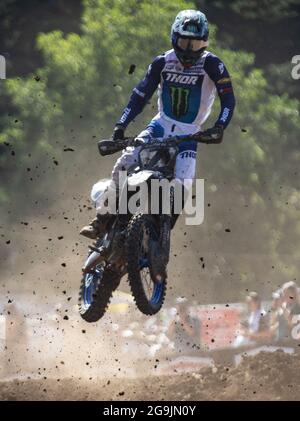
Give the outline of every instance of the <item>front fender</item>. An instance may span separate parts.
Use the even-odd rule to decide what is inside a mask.
[[[97,265],[101,263],[104,259],[104,258],[99,252],[93,251],[88,257],[84,264],[84,265],[82,269],[83,273],[87,273],[95,269]]]
[[[157,174],[157,172],[155,171],[147,170],[143,170],[136,173],[134,173],[128,176],[127,180],[128,186],[135,187],[136,187],[144,182],[147,182],[152,176]]]

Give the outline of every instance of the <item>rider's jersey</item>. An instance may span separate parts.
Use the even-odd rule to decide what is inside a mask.
[[[147,73],[143,79],[133,90],[129,103],[125,109],[118,123],[125,127],[140,113],[155,91],[158,87],[158,106],[159,116],[177,124],[179,123],[201,127],[208,117],[210,113],[217,92],[219,96],[221,104],[221,111],[216,124],[220,124],[225,128],[228,124],[232,116],[235,104],[235,100],[230,77],[228,72],[223,62],[217,56],[206,50],[196,64],[188,68],[182,66],[173,49],[157,57],[149,67]]]

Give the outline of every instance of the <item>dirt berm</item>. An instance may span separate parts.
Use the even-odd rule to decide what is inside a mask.
[[[272,354],[268,353],[262,353],[254,357],[247,357],[237,368],[225,367],[219,367],[215,369],[206,369],[197,373],[171,376],[163,376],[153,379],[146,378],[132,379],[68,379],[14,380],[0,383],[0,400],[7,400],[180,400],[293,400],[300,400],[300,356],[291,356],[278,351]]]

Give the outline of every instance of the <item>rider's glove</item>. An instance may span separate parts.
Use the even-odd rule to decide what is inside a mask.
[[[125,129],[122,125],[119,125],[117,124],[114,129],[114,131],[112,137],[113,140],[122,140],[124,139]]]
[[[210,144],[217,144],[222,142],[223,138],[224,129],[223,126],[219,125],[215,125],[215,126],[204,131],[199,133],[200,136],[203,141],[205,141]],[[198,134],[194,135],[197,136],[197,135]]]

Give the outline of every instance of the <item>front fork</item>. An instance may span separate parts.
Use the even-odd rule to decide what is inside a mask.
[[[160,233],[159,242],[161,250],[161,254],[160,258],[161,262],[161,267],[167,268],[166,267],[169,261],[170,247],[170,238],[171,230],[173,226],[174,194],[174,187],[171,187],[170,194],[170,214],[160,214]]]
[[[162,215],[161,218],[160,237],[159,242],[161,247],[162,257],[161,255],[162,260],[162,264],[165,266],[168,264],[170,251],[170,237],[171,229],[172,217],[168,215]]]

